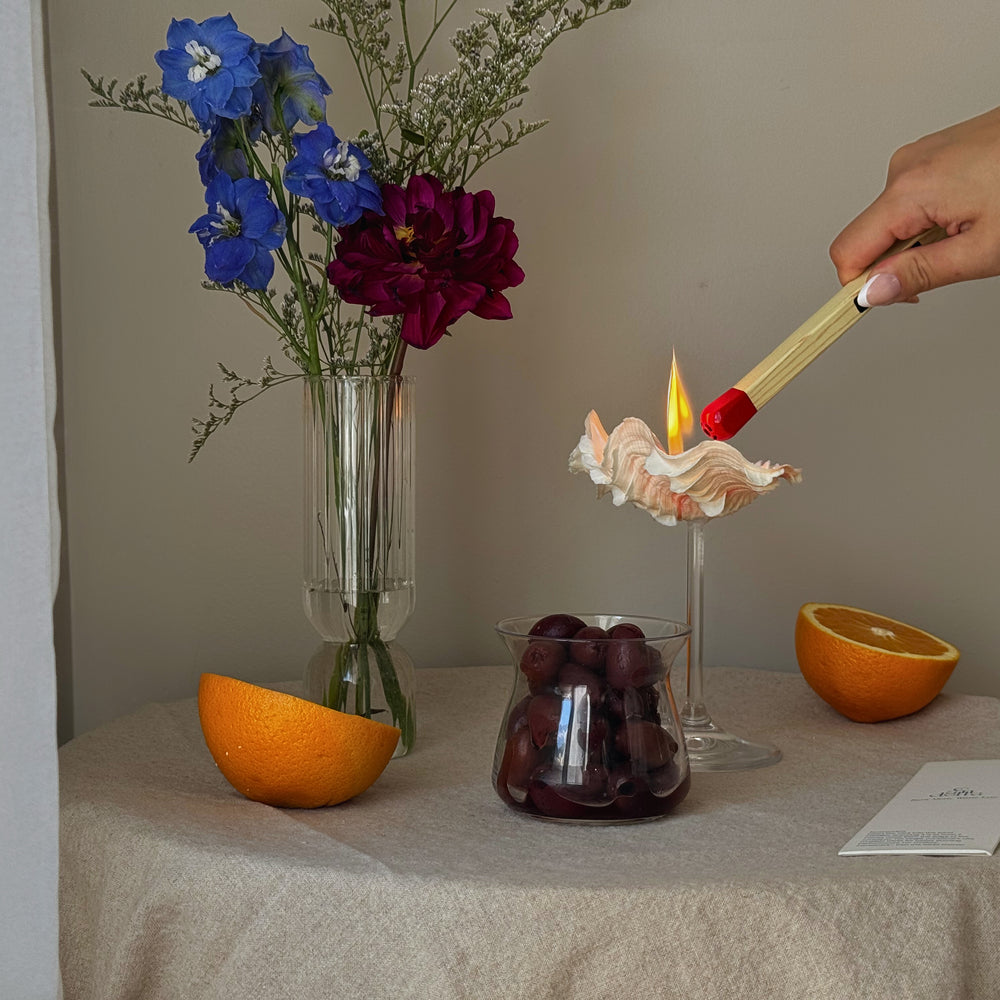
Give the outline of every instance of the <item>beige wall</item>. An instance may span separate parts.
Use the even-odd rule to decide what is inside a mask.
[[[526,282],[510,294],[516,317],[507,324],[466,319],[434,350],[407,360],[419,383],[418,607],[401,637],[420,667],[502,661],[491,623],[503,615],[569,609],[684,615],[684,531],[657,526],[645,513],[596,502],[591,484],[566,472],[566,459],[592,406],[610,426],[631,414],[658,428],[672,345],[699,409],[754,365],[838,287],[825,248],[843,224],[878,192],[890,151],[909,139],[1000,103],[1000,9],[993,0],[849,0],[839,5],[636,0],[632,7],[559,42],[538,71],[526,113],[553,123],[477,177],[517,225]],[[188,465],[189,420],[201,413],[216,360],[250,371],[276,347],[267,330],[232,299],[200,290],[202,253],[187,228],[202,209],[193,135],[161,122],[90,109],[78,67],[123,78],[149,72],[171,15],[201,18],[231,10],[242,28],[266,41],[286,26],[336,88],[329,119],[344,133],[363,124],[338,41],[304,28],[324,8],[317,3],[164,6],[147,0],[86,4],[50,0],[74,687],[78,732],[148,701],[192,696],[202,670],[259,680],[298,676],[317,641],[300,608],[300,401],[296,390],[276,389],[247,409]],[[793,621],[802,601],[829,600],[865,606],[934,630],[964,650],[950,689],[1000,695],[997,628],[1000,542],[995,525],[999,285],[992,281],[934,292],[918,307],[899,306],[868,317],[761,412],[738,439],[747,455],[799,464],[806,479],[707,531],[706,660],[714,663],[794,671]]]

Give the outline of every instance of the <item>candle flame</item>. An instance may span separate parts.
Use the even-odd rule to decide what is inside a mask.
[[[693,416],[689,399],[680,378],[675,352],[672,352],[672,359],[668,387],[666,409],[667,439],[668,454],[675,455],[684,451],[684,436],[693,430]]]

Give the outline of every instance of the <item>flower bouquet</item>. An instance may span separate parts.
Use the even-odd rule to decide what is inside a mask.
[[[513,117],[527,91],[526,79],[555,39],[613,10],[629,6],[630,0],[513,0],[501,11],[479,10],[474,22],[451,35],[456,63],[443,73],[423,68],[430,48],[458,0],[425,0],[416,19],[407,0],[322,0],[328,13],[311,27],[340,39],[355,65],[371,115],[371,125],[352,138],[341,138],[327,121],[328,86],[304,46],[283,32],[267,45],[242,32],[231,15],[172,21],[156,61],[163,73],[161,87],[151,87],[143,75],[124,85],[85,72],[97,106],[153,115],[202,135],[196,161],[205,190],[205,208],[189,228],[205,251],[206,288],[233,294],[275,332],[289,371],[267,358],[259,375],[250,378],[220,364],[224,391],[209,388],[208,414],[195,422],[191,458],[249,401],[276,384],[304,380],[308,423],[320,429],[320,445],[311,444],[321,484],[306,512],[308,529],[322,552],[305,584],[330,596],[348,635],[330,636],[311,614],[324,639],[365,648],[364,665],[349,683],[334,675],[322,696],[328,706],[373,715],[372,660],[391,719],[403,729],[403,753],[413,742],[412,705],[399,683],[378,613],[390,579],[412,591],[412,577],[389,568],[395,547],[412,548],[412,516],[405,509],[409,465],[394,464],[408,407],[402,369],[407,348],[430,349],[466,312],[485,319],[511,318],[505,291],[521,283],[513,221],[496,214],[493,193],[466,189],[480,167],[545,124]],[[357,407],[329,385],[337,380],[384,379],[378,404]]]

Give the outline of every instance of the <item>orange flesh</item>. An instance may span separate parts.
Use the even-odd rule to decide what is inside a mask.
[[[938,656],[948,651],[947,647],[934,637],[922,631],[875,614],[843,608],[829,607],[819,607],[812,613],[820,625],[853,641],[897,653],[925,656]]]

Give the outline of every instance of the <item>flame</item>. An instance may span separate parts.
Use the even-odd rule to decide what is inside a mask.
[[[668,387],[666,408],[667,448],[669,454],[676,455],[684,451],[684,434],[690,434],[693,428],[693,416],[689,399],[680,378],[675,352],[672,352],[672,359]]]

